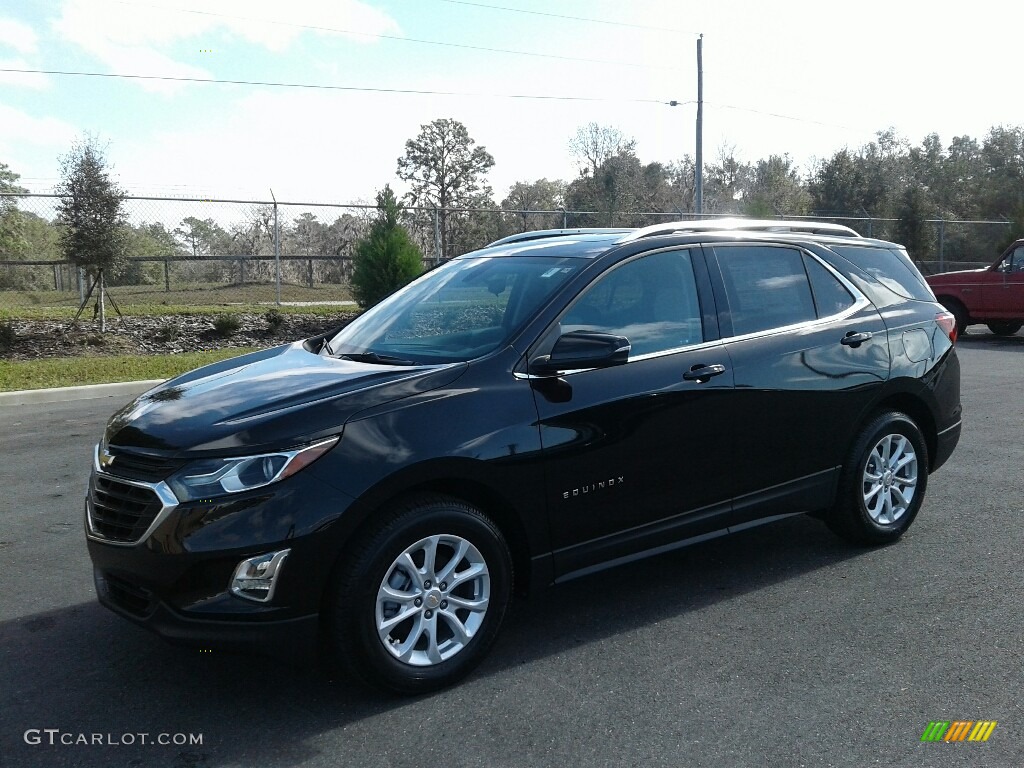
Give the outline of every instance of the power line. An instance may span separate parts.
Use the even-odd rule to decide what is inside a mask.
[[[680,67],[652,65],[635,62],[560,55],[448,42],[376,33],[275,20],[225,14],[214,12],[180,8],[171,8],[139,3],[129,3],[124,0],[109,0],[112,2],[136,8],[144,7],[162,11],[169,11],[290,27],[309,30],[428,45],[492,53],[497,53],[585,63],[594,63],[625,67],[675,71],[680,71]]]
[[[294,83],[171,76],[32,69],[12,68],[0,68],[0,72],[69,76],[198,83],[259,86],[359,92],[446,96],[457,96],[479,98],[499,98],[528,100],[652,104],[669,104],[666,100],[654,99],[524,94],[484,93],[365,87],[322,84]],[[688,104],[694,102],[688,101],[679,104]]]
[[[846,130],[857,130],[849,126],[798,117],[788,115],[749,108],[726,104],[721,104],[705,101],[704,105],[718,108],[744,112],[766,116],[797,122],[812,124],[828,127],[839,128]]]
[[[614,21],[585,17],[530,10],[518,8],[488,4],[466,0],[439,0],[442,2],[516,13],[568,20],[579,21],[598,24],[648,30],[678,34],[691,34],[696,35],[697,33],[673,28]]]

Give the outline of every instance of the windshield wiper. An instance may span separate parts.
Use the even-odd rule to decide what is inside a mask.
[[[328,338],[324,338],[321,346],[319,352],[321,355],[325,353],[329,356],[333,356],[333,351],[330,345],[330,341]]]
[[[363,353],[347,353],[339,355],[339,359],[344,359],[359,362],[401,366],[410,365],[415,365],[414,361],[390,355],[386,355],[374,352],[365,352]]]

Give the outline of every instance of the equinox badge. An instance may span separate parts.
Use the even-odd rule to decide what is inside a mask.
[[[619,476],[602,481],[563,492],[563,499],[567,499],[594,492],[607,488],[611,488],[624,483],[624,476]]]

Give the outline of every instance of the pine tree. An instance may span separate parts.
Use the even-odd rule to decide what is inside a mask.
[[[400,207],[391,187],[387,185],[377,195],[378,216],[366,237],[357,244],[353,261],[354,267],[351,280],[354,296],[361,307],[369,307],[409,282],[423,271],[422,254],[412,242],[405,228],[399,223]]]
[[[83,268],[94,277],[93,287],[98,285],[99,293],[96,308],[100,318],[101,332],[105,331],[104,296],[104,272],[113,270],[124,261],[126,246],[126,221],[122,206],[124,193],[109,177],[103,152],[91,137],[77,142],[68,154],[61,159],[62,182],[58,187],[59,200],[57,220],[63,227],[60,239],[61,248],[66,258],[75,265]]]

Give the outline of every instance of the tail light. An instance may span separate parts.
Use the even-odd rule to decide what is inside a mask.
[[[938,325],[948,337],[953,344],[957,341],[957,328],[955,316],[951,313],[947,311],[938,312],[935,319]]]

